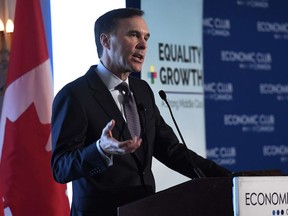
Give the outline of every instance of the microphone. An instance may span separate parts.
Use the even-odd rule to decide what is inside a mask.
[[[162,89],[161,91],[160,89],[159,94],[161,98],[166,104],[167,105],[171,116],[174,123],[181,138],[183,144],[184,144],[186,151],[191,163],[192,163],[193,167],[193,169],[196,174],[199,178],[203,178],[206,177],[205,175],[200,168],[196,165],[191,156],[189,152],[189,150],[185,142],[178,126],[175,119],[170,106],[167,100],[167,98],[166,94]]]

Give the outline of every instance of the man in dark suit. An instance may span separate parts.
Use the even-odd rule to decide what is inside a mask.
[[[73,189],[73,197],[71,211],[71,215],[117,215],[117,207],[155,193],[155,181],[151,170],[152,156],[172,169],[191,178],[198,177],[192,168],[196,166],[202,170],[206,177],[213,177],[228,176],[231,172],[191,151],[189,158],[184,145],[180,143],[172,129],[164,121],[155,103],[153,92],[146,82],[137,78],[128,75],[132,72],[140,72],[146,52],[148,39],[150,35],[146,23],[142,17],[143,11],[136,9],[115,9],[101,16],[95,23],[95,37],[100,64],[91,67],[85,75],[68,84],[58,93],[53,102],[52,123],[52,140],[53,146],[52,167],[55,180],[60,183],[66,183],[72,181]],[[122,90],[118,90],[118,85],[123,82],[127,83],[131,91],[130,96],[135,102],[138,112],[137,117],[140,123],[140,131],[132,133],[127,124],[128,117],[125,112]]]

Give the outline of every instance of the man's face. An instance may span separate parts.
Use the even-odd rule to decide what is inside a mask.
[[[137,72],[141,71],[145,56],[147,48],[147,42],[150,35],[148,31],[146,23],[142,17],[136,16],[131,18],[122,19],[118,21],[118,26],[114,33],[110,34],[110,46],[108,52],[109,57],[108,64],[108,68],[114,73]]]

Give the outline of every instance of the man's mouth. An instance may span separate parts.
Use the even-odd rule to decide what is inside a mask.
[[[140,54],[133,54],[133,58],[138,59],[139,62],[142,62],[144,58],[144,56]]]

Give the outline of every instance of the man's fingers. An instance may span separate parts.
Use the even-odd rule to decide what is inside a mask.
[[[122,142],[119,143],[119,148],[123,150],[124,153],[130,153],[135,151],[141,146],[142,140],[141,138],[135,137],[134,136],[133,140],[129,140]]]
[[[111,121],[107,123],[106,127],[108,130],[112,130],[114,128],[115,124],[115,120],[112,119]]]
[[[103,131],[104,134],[108,134],[108,136],[112,137],[112,129],[113,129],[115,125],[115,121],[112,119],[110,122],[109,121]]]
[[[133,139],[120,142],[112,137],[112,129],[114,128],[115,124],[115,120],[112,119],[110,122],[108,122],[102,132],[102,135],[100,139],[101,140],[100,144],[102,149],[107,153],[111,154],[115,154],[122,155],[134,152],[141,146],[142,140],[142,139],[136,136]]]

